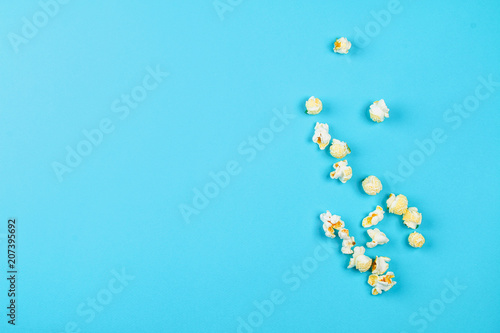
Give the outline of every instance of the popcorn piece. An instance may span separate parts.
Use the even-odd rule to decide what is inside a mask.
[[[306,102],[305,104],[306,108],[306,113],[311,115],[315,115],[319,114],[322,110],[322,103],[320,99],[313,96],[311,96]]]
[[[409,245],[415,248],[421,248],[425,242],[425,239],[422,234],[421,234],[417,232],[413,232],[409,235],[408,239]]]
[[[325,123],[321,123],[317,122],[315,126],[315,132],[312,139],[313,141],[314,142],[318,144],[320,149],[324,150],[329,143],[331,138],[330,134],[328,133],[329,129],[329,125]]]
[[[344,142],[336,139],[332,139],[331,145],[330,148],[330,154],[334,157],[340,159],[351,153],[351,151],[347,144]]]
[[[418,228],[421,223],[422,218],[422,214],[417,211],[419,210],[415,207],[411,207],[407,209],[408,210],[404,213],[403,218],[404,224],[409,228],[415,229]]]
[[[355,237],[349,237],[349,233],[348,229],[342,228],[344,229],[340,229],[338,233],[339,237],[343,240],[342,245],[341,252],[345,254],[352,254],[353,252],[352,247],[356,244],[354,238]]]
[[[374,122],[378,122],[379,123],[385,120],[385,118],[389,118],[389,109],[386,105],[384,100],[380,99],[379,101],[375,101],[370,107],[369,111],[370,115],[370,117]]]
[[[333,225],[325,222],[323,224],[323,230],[325,231],[325,235],[330,238],[335,238],[336,236],[334,232],[334,230]]]
[[[345,224],[341,219],[341,217],[337,215],[332,215],[327,209],[326,213],[321,213],[320,218],[323,223],[323,231],[324,229],[326,237],[334,238],[336,237],[334,231],[335,229],[339,230],[343,228]]]
[[[330,177],[333,179],[339,179],[342,183],[346,183],[352,176],[352,168],[348,166],[347,165],[347,160],[343,160],[334,164],[333,166],[336,170],[330,173]]]
[[[391,259],[387,257],[379,257],[377,256],[373,263],[372,268],[372,274],[380,275],[385,273],[388,269],[389,268],[389,264],[388,263]]]
[[[385,234],[378,229],[376,227],[375,229],[371,229],[367,230],[367,231],[369,235],[372,240],[371,242],[366,243],[367,248],[372,248],[378,245],[382,245],[387,243],[389,240]]]
[[[387,201],[387,207],[390,213],[401,215],[405,213],[407,209],[408,203],[407,197],[401,194],[397,196],[391,193],[389,198]]]
[[[334,43],[334,47],[333,49],[335,53],[343,54],[347,54],[348,53],[350,48],[351,48],[351,42],[350,42],[344,37],[340,37],[342,38],[337,38],[335,42]]]
[[[365,250],[364,246],[359,247],[359,246],[354,248],[353,256],[350,260],[349,266],[346,268],[350,268],[354,267],[360,271],[361,272],[365,272],[370,269],[370,268],[372,264],[372,259],[365,255],[364,256]]]
[[[377,225],[384,217],[384,211],[382,207],[381,206],[377,206],[375,210],[368,215],[368,216],[364,218],[362,222],[362,226],[366,228],[369,227]]]
[[[363,190],[369,195],[375,195],[379,193],[382,189],[382,184],[380,180],[375,176],[369,176],[363,180],[362,183]]]
[[[379,275],[373,274],[368,277],[368,284],[373,287],[372,291],[372,295],[376,295],[380,294],[384,291],[387,291],[391,289],[396,283],[396,282],[391,279],[395,277],[395,276],[393,272],[388,272],[387,274],[378,276]]]

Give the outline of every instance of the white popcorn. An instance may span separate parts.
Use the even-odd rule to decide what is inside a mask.
[[[342,245],[341,252],[345,254],[352,254],[353,252],[352,247],[356,244],[354,238],[355,237],[349,236],[349,230],[345,228],[338,230],[338,233],[339,237],[343,240]]]
[[[386,105],[384,100],[380,99],[379,101],[375,101],[370,107],[369,111],[370,115],[370,118],[374,121],[379,123],[383,121],[384,121],[385,118],[389,118],[389,109]]]
[[[342,183],[346,183],[352,176],[352,168],[347,165],[348,164],[347,160],[343,160],[334,164],[333,166],[335,169],[334,171],[330,173],[330,177],[333,179],[339,179]]]
[[[397,196],[391,193],[387,201],[387,206],[389,213],[400,215],[403,215],[407,210],[408,204],[408,200],[406,196],[402,194],[397,195]]]
[[[351,153],[351,151],[348,145],[344,142],[336,139],[332,139],[331,145],[330,148],[330,154],[334,157],[340,159]]]
[[[322,110],[322,103],[320,99],[313,96],[311,96],[306,102],[305,104],[306,108],[306,113],[311,115],[315,115],[319,114]]]
[[[417,211],[419,210],[415,207],[409,207],[405,213],[404,212],[403,218],[404,224],[409,228],[416,229],[421,224],[422,218],[422,214]]]
[[[372,248],[378,245],[382,245],[387,243],[389,240],[384,233],[379,230],[380,229],[374,228],[376,229],[371,229],[367,230],[368,233],[372,241],[367,243],[366,245],[368,248]]]
[[[326,213],[322,213],[320,216],[320,219],[323,223],[323,231],[324,229],[326,237],[334,238],[336,237],[334,231],[336,229],[338,230],[343,228],[345,224],[341,219],[341,217],[337,215],[332,215],[327,209]]]
[[[351,268],[354,267],[360,271],[361,272],[365,272],[370,269],[370,268],[372,264],[372,259],[365,255],[364,256],[365,250],[365,248],[361,246],[360,248],[359,246],[354,248],[353,256],[350,260],[349,265],[347,268]]]
[[[423,235],[417,232],[413,232],[409,235],[408,239],[409,245],[415,248],[420,248],[424,245],[425,241],[425,239]]]
[[[388,269],[389,268],[389,264],[388,263],[391,259],[387,257],[381,257],[377,256],[374,261],[372,265],[372,274],[380,275],[385,273]]]
[[[327,147],[330,141],[331,137],[329,133],[329,128],[328,124],[324,123],[321,123],[317,122],[315,126],[315,132],[312,138],[312,141],[318,144],[320,149],[323,150]]]
[[[377,206],[375,210],[371,212],[368,216],[364,218],[362,222],[362,226],[366,228],[369,227],[377,225],[384,217],[384,211],[382,207],[381,206]]]
[[[382,189],[382,184],[380,180],[375,176],[369,176],[363,180],[362,183],[363,190],[369,195],[375,195],[379,193]]]
[[[393,272],[388,272],[388,273],[384,275],[379,275],[381,276],[374,274],[370,275],[368,279],[368,284],[373,287],[372,291],[372,295],[377,295],[382,293],[382,292],[390,290],[396,283],[396,282],[391,279],[395,277],[395,276]]]
[[[334,49],[333,49],[335,53],[343,54],[347,54],[349,51],[351,47],[351,42],[350,42],[344,37],[340,37],[342,38],[337,38],[335,42],[334,43]]]

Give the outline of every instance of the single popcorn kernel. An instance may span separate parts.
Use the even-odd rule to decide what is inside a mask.
[[[334,43],[334,47],[333,49],[335,53],[343,54],[347,54],[349,51],[351,47],[351,42],[350,42],[344,37],[343,37],[336,39],[336,41]]]
[[[385,120],[385,118],[389,118],[389,109],[386,105],[384,100],[380,99],[379,101],[375,101],[370,107],[369,111],[370,117],[373,121],[379,123]]]
[[[397,196],[391,193],[389,198],[387,201],[387,207],[390,213],[401,215],[405,213],[407,209],[408,203],[407,197],[401,194]]]
[[[332,215],[327,209],[326,213],[322,213],[320,216],[320,219],[323,223],[323,229],[325,233],[326,236],[330,238],[334,238],[336,237],[335,232],[334,234],[335,229],[339,230],[343,228],[345,224],[341,219],[341,217],[337,215]]]
[[[333,166],[335,169],[334,171],[330,173],[330,177],[333,179],[339,179],[342,183],[346,183],[352,176],[352,168],[348,166],[347,165],[347,160],[343,160],[334,164]]]
[[[351,153],[351,151],[347,144],[344,142],[336,139],[332,139],[331,145],[330,148],[330,154],[334,157],[340,159]]]
[[[373,287],[372,291],[372,295],[377,295],[389,290],[397,283],[391,279],[395,277],[395,276],[393,272],[388,272],[387,274],[383,275],[379,275],[373,274],[368,277],[368,284]]]
[[[315,115],[319,114],[322,110],[322,103],[320,99],[313,96],[311,96],[306,102],[305,104],[306,108],[306,113],[311,115]]]
[[[331,137],[329,133],[328,134],[329,128],[328,124],[324,123],[321,123],[317,122],[315,126],[315,132],[312,138],[313,142],[317,143],[320,149],[323,150],[327,147],[330,141]]]
[[[365,244],[369,248],[373,248],[378,245],[382,245],[387,243],[389,240],[385,234],[378,229],[376,227],[375,229],[371,229],[367,230],[367,232],[372,240],[372,241]]]
[[[352,247],[356,244],[354,238],[355,237],[349,236],[349,230],[345,228],[338,230],[338,233],[339,237],[343,240],[342,245],[341,252],[345,254],[352,254],[353,252]]]
[[[382,189],[382,184],[380,180],[375,176],[369,176],[363,180],[362,183],[363,190],[369,195],[375,195],[379,193]]]
[[[404,224],[409,228],[413,229],[417,229],[421,223],[422,219],[422,214],[417,211],[419,210],[415,207],[411,207],[407,209],[408,210],[404,213],[403,218]]]
[[[354,248],[353,256],[350,260],[349,265],[347,268],[351,268],[354,267],[360,271],[361,272],[365,272],[370,269],[370,268],[372,264],[372,259],[365,255],[364,256],[365,250],[365,248],[361,246],[360,248],[359,246]]]
[[[425,239],[423,235],[417,232],[413,232],[409,235],[408,239],[409,245],[415,248],[421,248],[425,242]]]
[[[388,269],[389,268],[389,264],[388,263],[391,259],[387,257],[379,257],[377,256],[372,265],[372,274],[380,275],[385,273]]]
[[[362,220],[362,226],[366,228],[369,227],[376,225],[384,218],[384,211],[382,207],[381,206],[377,206],[375,210]]]

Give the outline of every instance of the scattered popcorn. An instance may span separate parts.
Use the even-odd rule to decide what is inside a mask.
[[[401,215],[405,213],[407,209],[408,203],[407,197],[401,194],[397,196],[391,193],[389,198],[387,201],[387,207],[390,213]]]
[[[372,270],[372,274],[380,275],[385,273],[388,269],[389,268],[389,264],[388,263],[391,259],[387,257],[378,257],[378,255],[374,261],[373,260]]]
[[[384,217],[384,211],[382,207],[381,206],[377,206],[375,210],[370,213],[369,214],[369,215],[362,220],[362,226],[366,228],[369,227],[377,225]]]
[[[330,154],[334,157],[340,159],[351,153],[351,151],[347,144],[344,142],[336,139],[332,139],[331,145],[330,148]]]
[[[349,51],[351,47],[351,42],[350,42],[344,37],[343,37],[336,39],[336,41],[334,43],[334,49],[333,49],[335,53],[343,54],[347,54]]]
[[[322,103],[320,99],[313,96],[311,96],[306,102],[305,104],[306,108],[306,113],[311,115],[315,115],[319,114],[322,110]]]
[[[380,180],[375,176],[369,176],[363,180],[362,183],[363,190],[369,195],[375,195],[379,193],[382,189],[382,184]]]
[[[341,252],[345,254],[352,254],[353,252],[352,247],[356,244],[353,236],[349,237],[349,233],[348,229],[342,228],[344,229],[339,230],[338,234],[341,239],[343,240],[342,245]]]
[[[341,229],[345,226],[345,224],[341,219],[341,217],[337,215],[332,215],[327,209],[326,213],[322,213],[320,216],[321,221],[325,223],[328,223],[332,225],[334,229],[340,230]]]
[[[330,134],[328,133],[329,129],[329,125],[325,123],[321,123],[317,122],[315,126],[315,132],[312,139],[313,141],[314,142],[318,144],[320,149],[324,150],[329,143],[331,138]]]
[[[391,289],[396,283],[396,282],[391,279],[395,277],[395,276],[393,272],[388,272],[387,274],[378,276],[379,275],[374,274],[370,275],[368,279],[368,284],[373,287],[372,291],[372,295],[376,295],[380,294],[384,291],[387,291]]]
[[[352,176],[352,168],[346,165],[348,164],[347,160],[343,160],[334,164],[333,166],[335,169],[334,171],[330,173],[330,177],[333,179],[339,179],[342,183],[346,183]]]
[[[374,121],[379,123],[383,121],[384,121],[385,118],[389,118],[389,110],[386,105],[384,100],[380,99],[379,101],[375,101],[370,107],[369,111],[370,115],[370,118]]]
[[[408,239],[409,245],[415,248],[421,248],[425,242],[425,239],[422,234],[421,234],[417,232],[413,232],[409,235]]]
[[[354,267],[360,271],[361,272],[365,272],[370,269],[370,268],[372,264],[372,259],[365,255],[364,256],[365,250],[364,246],[359,247],[359,246],[354,248],[353,256],[350,260],[349,266],[346,268],[350,268]]]
[[[421,223],[422,218],[422,214],[417,211],[419,210],[415,207],[411,207],[407,209],[408,210],[404,213],[403,218],[404,224],[409,228],[416,229]]]
[[[367,243],[366,245],[368,248],[372,248],[378,245],[382,245],[387,243],[389,240],[385,234],[378,229],[376,227],[375,229],[371,229],[367,230],[368,234],[372,240],[372,241]]]

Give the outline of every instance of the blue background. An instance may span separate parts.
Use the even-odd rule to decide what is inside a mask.
[[[476,92],[480,76],[500,82],[500,3],[494,0],[469,2],[402,0],[387,25],[381,26],[370,11],[388,10],[388,1],[241,1],[219,16],[211,1],[121,2],[70,1],[15,53],[8,33],[21,34],[24,16],[30,20],[41,9],[37,1],[0,3],[0,213],[4,238],[8,217],[18,219],[18,315],[15,329],[6,323],[7,281],[1,283],[2,332],[64,332],[66,324],[73,321],[82,332],[237,332],[240,318],[248,323],[249,316],[259,324],[239,332],[492,332],[500,330],[498,267],[499,165],[500,86],[465,117],[445,112]],[[327,209],[341,216],[360,245],[369,240],[360,220],[379,204],[383,204],[390,192],[403,193],[423,214],[422,232],[428,241],[420,251],[407,246],[409,231],[398,216],[388,215],[378,226],[392,241],[367,252],[368,256],[388,255],[398,284],[384,296],[371,296],[366,274],[346,269],[349,257],[340,253],[339,240],[325,238],[318,215]],[[353,151],[348,160],[355,175],[346,185],[328,178],[335,159],[311,142],[315,121],[328,122],[332,136],[347,142]],[[103,118],[110,118],[115,129],[59,183],[51,164],[65,162],[67,145],[74,149],[85,138],[81,131],[95,129]],[[171,74],[124,120],[111,110],[112,103],[141,83],[149,67],[157,67]],[[195,190],[211,182],[210,172],[220,172],[230,160],[239,162],[239,174],[187,222],[180,210],[181,205],[192,205]],[[78,306],[99,294],[113,278],[113,269],[136,277],[89,321],[77,313]],[[438,127],[447,138],[400,182],[389,182],[387,172],[397,174],[401,159],[407,160],[417,148],[414,140],[427,140]],[[297,115],[251,160],[237,148],[268,127],[275,114],[273,108]],[[380,124],[371,123],[366,113],[370,103],[383,97],[390,108],[390,118]],[[363,193],[359,181],[371,174],[379,176],[385,188],[374,198]],[[271,315],[259,317],[255,303],[269,299],[274,289],[283,294]],[[304,115],[304,103],[311,94],[322,99],[325,110],[318,116]],[[454,280],[466,288],[451,303],[441,303],[441,295]],[[347,56],[332,53],[333,41],[343,35],[354,43]],[[334,250],[324,262],[313,259],[316,248],[330,243]],[[297,281],[292,267],[305,264],[311,272]],[[357,37],[356,29],[371,29],[368,46]],[[440,314],[425,320],[418,310],[431,307]],[[1,260],[2,271],[6,270],[5,253]]]

